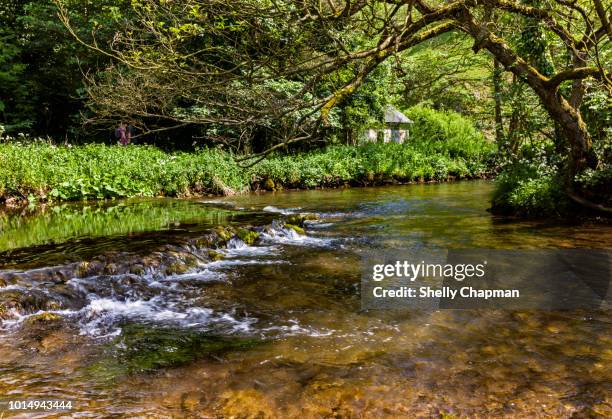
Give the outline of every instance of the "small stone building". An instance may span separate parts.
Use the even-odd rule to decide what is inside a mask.
[[[409,138],[409,125],[414,122],[411,120],[398,110],[392,106],[388,106],[385,111],[384,120],[384,128],[374,128],[366,129],[362,136],[362,143],[371,142],[382,142],[387,143],[391,142],[402,143]]]

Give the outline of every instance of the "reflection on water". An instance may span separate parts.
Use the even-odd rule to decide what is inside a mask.
[[[147,251],[163,242],[173,242],[176,238],[200,233],[205,229],[217,225],[234,223],[244,219],[254,222],[260,218],[261,214],[251,214],[246,211],[237,212],[218,207],[213,207],[202,202],[186,200],[176,200],[162,198],[154,200],[133,200],[117,202],[102,202],[82,204],[65,204],[60,206],[15,210],[5,213],[0,212],[0,268],[7,268],[14,265],[37,267],[88,259],[104,251]]]
[[[75,206],[4,219],[0,242],[0,329],[0,393],[14,397],[74,399],[77,410],[95,415],[133,415],[245,417],[356,417],[475,416],[556,417],[610,415],[612,399],[612,331],[609,312],[564,311],[560,312],[486,310],[446,311],[360,311],[359,289],[361,252],[371,249],[422,248],[607,248],[612,242],[611,226],[517,221],[492,217],[486,210],[492,184],[485,182],[280,193],[231,197],[211,203],[171,200],[138,201],[115,208]],[[219,224],[263,226],[252,237],[246,229],[221,245],[211,242],[207,232]],[[317,213],[310,219],[295,220],[298,213]]]
[[[212,208],[197,202],[166,199],[159,198],[153,206],[150,200],[135,200],[115,203],[103,202],[84,204],[66,204],[58,206],[39,208],[31,207],[5,214],[0,214],[0,252],[15,249],[84,238],[132,235],[138,233],[150,231],[170,230],[184,225],[195,224],[217,225],[227,222],[232,213],[222,208]]]

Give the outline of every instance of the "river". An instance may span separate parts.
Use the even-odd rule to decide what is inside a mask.
[[[522,310],[362,310],[360,299],[361,256],[370,249],[486,248],[503,249],[610,248],[612,227],[600,224],[527,221],[496,217],[486,211],[494,185],[487,181],[441,184],[269,193],[194,200],[159,199],[66,205],[6,211],[0,220],[0,399],[71,400],[73,413],[88,416],[313,417],[538,417],[585,417],[612,413],[612,328],[609,310],[526,311]],[[249,225],[259,236],[249,245],[233,236],[221,246],[218,241],[228,230],[237,231]],[[303,223],[304,231],[283,226],[282,220],[300,213],[314,214]]]

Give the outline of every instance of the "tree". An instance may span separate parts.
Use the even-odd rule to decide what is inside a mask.
[[[58,137],[63,136],[70,130],[80,125],[78,115],[85,103],[83,73],[93,72],[108,65],[108,58],[78,43],[56,17],[57,9],[51,0],[10,0],[0,4],[0,123],[6,125],[7,131],[49,135]],[[71,14],[81,34],[102,22],[119,22],[121,2],[106,0],[98,1],[70,1]],[[97,31],[98,37],[106,41],[114,32]]]
[[[299,140],[312,139],[329,122],[332,111],[357,90],[380,64],[420,44],[449,32],[461,33],[470,38],[473,52],[488,51],[506,71],[512,73],[518,83],[525,84],[534,92],[568,144],[568,187],[576,174],[598,164],[580,107],[584,96],[584,80],[593,79],[609,94],[611,89],[610,76],[602,49],[607,49],[610,39],[610,15],[600,0],[545,0],[539,5],[528,5],[517,0],[467,0],[427,2],[422,0],[298,1],[239,0],[232,2],[194,0],[180,1],[138,0],[133,2],[135,20],[129,30],[117,34],[104,49],[94,39],[81,41],[115,59],[116,64],[103,78],[93,81],[89,90],[93,106],[102,118],[130,114],[152,121],[175,125],[194,124],[232,126],[244,136],[261,126],[277,130],[276,141],[266,152]],[[545,69],[522,49],[519,41],[504,38],[518,19],[528,19],[535,28],[531,37],[545,37],[559,52],[556,63]],[[319,86],[326,76],[350,67],[354,74],[345,84],[328,94]],[[60,17],[68,27],[72,27],[68,10],[61,0],[55,0],[60,8]],[[117,110],[117,103],[122,101],[126,104]]]
[[[17,19],[23,12],[23,2],[16,1],[8,1],[0,6],[0,123],[6,131],[10,132],[14,130],[25,130],[33,125],[33,110],[28,97],[28,83],[24,83],[24,74],[27,66],[21,59],[23,50],[20,38],[21,29]]]

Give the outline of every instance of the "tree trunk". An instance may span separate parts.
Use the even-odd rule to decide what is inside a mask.
[[[519,83],[517,76],[513,73],[512,85],[511,89],[512,93],[512,101],[513,107],[509,122],[507,138],[508,136],[508,149],[511,156],[516,157],[519,149],[519,138],[518,134],[521,117],[520,109],[516,104],[522,100],[523,92],[522,87]]]
[[[464,30],[474,38],[473,51],[477,52],[481,49],[487,49],[499,61],[506,71],[510,71],[530,86],[537,95],[553,121],[557,122],[571,149],[568,160],[567,186],[571,186],[574,176],[589,167],[594,169],[597,164],[596,157],[593,151],[591,138],[586,126],[578,109],[573,107],[560,93],[557,85],[549,85],[549,80],[521,58],[501,39],[491,33],[485,25],[478,24],[466,9],[460,19],[464,25]]]
[[[562,132],[570,147],[570,153],[568,161],[568,181],[571,183],[575,175],[587,168],[595,168],[597,165],[597,160],[592,148],[592,141],[586,125],[583,120],[579,111],[570,105],[568,101],[555,89],[551,91],[542,90],[538,94],[544,106],[550,115],[552,119],[558,123]]]
[[[502,151],[504,140],[503,129],[502,106],[502,102],[501,98],[502,92],[502,83],[501,74],[503,70],[501,65],[495,57],[493,63],[493,72],[492,76],[493,82],[493,91],[495,107],[494,106],[495,122],[495,127],[496,141],[498,145],[498,149]]]

